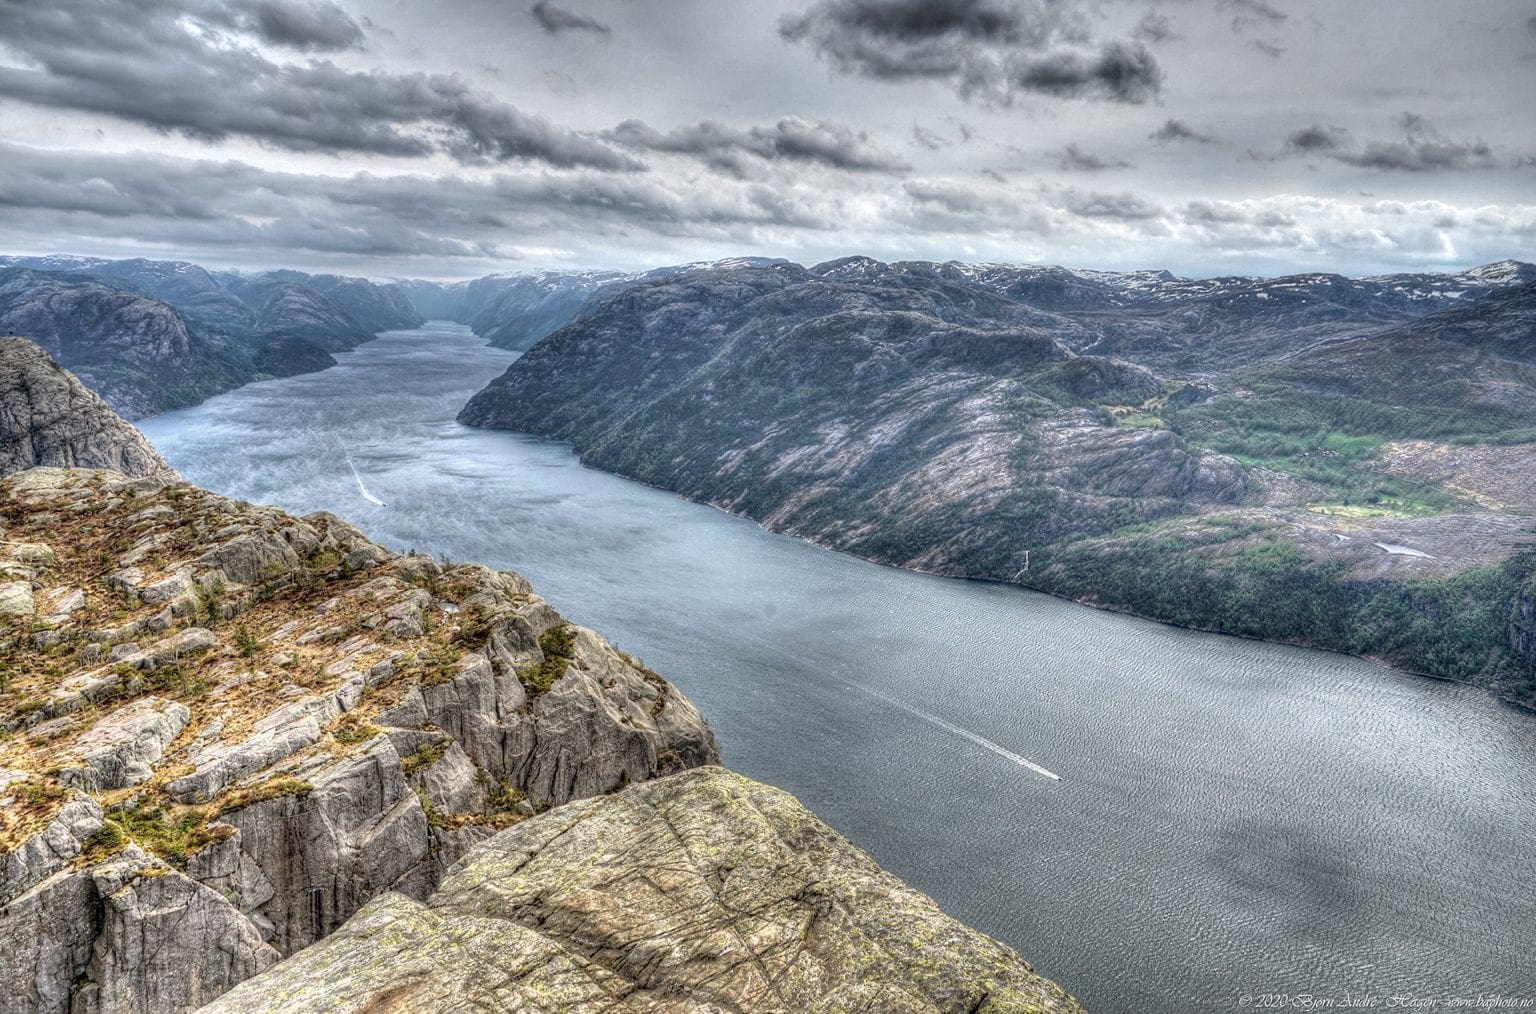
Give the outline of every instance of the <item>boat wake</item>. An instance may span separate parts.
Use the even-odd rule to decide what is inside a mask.
[[[914,706],[865,685],[850,681],[849,686],[910,714],[1047,778],[1060,781],[1059,775],[988,739]]]
[[[344,448],[344,455],[353,475],[359,494],[368,502],[381,507],[388,506],[384,502],[373,495],[364,484],[348,452]]]

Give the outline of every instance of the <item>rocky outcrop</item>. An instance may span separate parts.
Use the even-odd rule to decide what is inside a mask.
[[[561,807],[500,834],[475,848],[425,901],[390,892],[374,900],[337,933],[233,990],[206,1009],[212,1014],[359,1012],[388,1010],[681,1011],[1074,1012],[1080,1008],[1061,988],[1039,976],[1014,952],[946,916],[927,898],[898,881],[784,793],[717,768],[703,768]]]
[[[0,338],[0,476],[42,465],[47,466],[109,469],[134,476],[171,472],[170,468],[144,437],[35,344],[22,338]]]
[[[426,899],[448,869],[478,842],[545,809],[719,760],[714,737],[694,707],[661,677],[557,614],[516,574],[389,553],[329,514],[302,518],[218,497],[164,475],[134,478],[107,471],[34,468],[0,480],[1,567],[29,594],[33,608],[0,623],[0,648],[6,656],[0,695],[0,933],[0,1011],[186,1011],[330,933],[382,892]]]

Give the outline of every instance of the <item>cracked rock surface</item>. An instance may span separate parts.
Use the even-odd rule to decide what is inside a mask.
[[[1009,949],[945,915],[927,898],[894,878],[785,793],[719,768],[705,767],[558,808],[500,834],[474,849],[424,903],[396,894],[382,895],[333,936],[249,981],[205,1009],[211,1014],[507,1010],[554,1011],[661,1011],[1074,1012],[1078,1004]]]

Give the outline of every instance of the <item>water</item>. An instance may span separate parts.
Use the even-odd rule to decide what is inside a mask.
[[[730,767],[789,790],[897,875],[930,894],[950,913],[1008,942],[1099,1012],[1232,1010],[1237,995],[1536,996],[1536,721],[1473,690],[1413,677],[1342,656],[1178,630],[1005,587],[934,578],[883,568],[762,531],[751,523],[579,465],[565,445],[455,425],[457,408],[513,359],[453,325],[436,324],[366,344],[323,373],[259,384],[141,425],[187,479],[223,493],[299,511],[333,509],[387,544],[518,569],[570,619],[594,627],[674,680],[712,720]],[[371,494],[388,507],[364,500],[347,455]]]

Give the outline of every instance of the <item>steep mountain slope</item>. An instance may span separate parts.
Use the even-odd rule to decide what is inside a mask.
[[[123,415],[136,418],[199,401],[242,382],[248,374],[238,354],[196,332],[187,319],[169,305],[113,280],[73,274],[53,274],[25,269],[0,270],[0,333],[21,335],[36,341]]]
[[[1378,655],[1406,668],[1483,683],[1512,698],[1536,701],[1536,672],[1513,646],[1509,626],[1518,587],[1531,568],[1536,489],[1526,503],[1491,503],[1415,468],[1412,455],[1384,458],[1390,439],[1532,441],[1536,376],[1515,351],[1527,346],[1532,308],[1518,272],[1493,273],[1504,288],[1386,331],[1369,329],[1385,305],[1364,289],[1404,302],[1400,289],[1318,276],[1230,286],[1223,296],[1199,295],[1198,340],[1173,342],[1165,325],[1140,333],[1157,315],[1141,309],[1068,313],[1017,303],[995,269],[979,284],[957,267],[854,259],[804,269],[791,265],[702,270],[641,284],[591,302],[576,321],[540,342],[464,408],[460,421],[570,439],[588,462],[752,517],[771,527],[898,566],[1023,584],[1180,623]],[[1181,347],[1202,359],[1242,353],[1220,373],[1167,371]],[[1124,284],[1098,280],[1106,297],[1151,301]],[[1088,353],[1112,346],[1124,359]]]
[[[40,466],[110,469],[132,476],[175,473],[140,433],[121,419],[97,396],[61,367],[40,347],[23,339],[0,339],[0,477]]]
[[[123,414],[136,418],[191,404],[252,380],[306,372],[335,364],[328,352],[351,349],[384,329],[414,327],[423,322],[402,293],[360,279],[286,272],[249,276],[226,272],[216,275],[189,263],[142,260],[109,261],[74,257],[6,258],[0,261],[0,328],[36,339]]]

